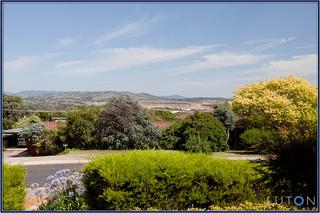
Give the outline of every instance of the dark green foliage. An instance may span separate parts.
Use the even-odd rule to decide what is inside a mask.
[[[158,148],[158,142],[161,136],[159,131],[151,122],[148,115],[144,109],[136,102],[132,100],[128,97],[115,97],[110,99],[106,105],[100,115],[99,121],[97,125],[97,129],[96,131],[100,141],[99,148],[106,149],[137,149]]]
[[[175,123],[167,129],[163,131],[163,140],[161,143],[163,149],[172,148],[178,150],[187,150],[185,145],[190,138],[196,136],[194,137],[206,138],[209,143],[211,147],[211,151],[222,151],[228,149],[226,128],[223,125],[218,119],[213,117],[210,113],[202,113],[196,112],[196,113],[187,118],[182,121],[179,121]]]
[[[69,148],[86,148],[95,147],[96,145],[94,144],[95,140],[94,135],[95,125],[99,117],[100,109],[99,107],[81,107],[75,111],[70,111],[67,116],[67,120],[65,128],[62,131],[62,135],[64,135],[64,139],[67,144]]]
[[[45,139],[40,141],[36,143],[35,142],[36,151],[38,154],[39,155],[44,155],[42,156],[51,155],[55,155],[61,152],[62,148],[53,142]]]
[[[270,169],[272,171],[271,176],[268,174],[264,175],[267,177],[271,177],[270,181],[269,186],[273,191],[274,196],[285,196],[289,194],[297,196],[298,195],[305,197],[309,197],[313,200],[313,196],[317,197],[317,152],[316,141],[310,142],[296,140],[296,141],[288,143],[280,143],[280,142],[273,146],[274,149],[271,156],[266,164]]]
[[[254,190],[254,183],[257,176],[251,164],[243,161],[236,161],[219,159],[215,159],[210,156],[203,154],[190,154],[175,152],[149,151],[133,151],[100,157],[86,165],[85,170],[84,183],[87,190],[87,194],[88,204],[91,209],[112,210],[125,210],[140,208],[143,210],[149,209],[176,210],[185,210],[192,207],[199,208],[207,208],[211,205],[216,204],[234,204],[255,199]]]
[[[26,173],[22,165],[12,165],[4,164],[3,167],[3,186],[3,209],[6,210],[24,210],[25,194],[26,196],[25,185],[25,177]]]
[[[175,121],[176,119],[176,118],[175,114],[171,113],[170,111],[164,110],[156,110],[150,109],[152,110],[148,110],[148,114],[149,114],[151,120],[154,121]]]
[[[62,145],[59,140],[58,135],[58,131],[54,130],[45,130],[43,139],[35,143],[34,145],[36,149],[37,155],[55,155],[61,152],[63,148],[62,149]]]
[[[269,153],[272,151],[272,147],[276,140],[276,133],[270,130],[254,128],[250,128],[252,129],[248,129],[243,133],[242,133],[240,137],[243,142],[244,147],[249,148],[255,149],[262,153]]]
[[[13,127],[14,122],[18,121],[20,119],[24,116],[27,115],[26,107],[25,106],[22,99],[20,97],[16,96],[3,95],[3,128],[5,129],[9,129]]]
[[[87,210],[87,208],[85,200],[83,196],[79,195],[77,195],[73,197],[72,198],[68,197],[66,193],[60,193],[55,199],[51,199],[47,202],[46,203],[42,203],[39,207],[39,210],[44,211],[56,211],[58,210],[63,211],[82,210]]]
[[[181,140],[179,136],[180,134],[181,136],[180,129],[182,125],[182,121],[175,121],[169,128],[162,130],[162,134],[163,140],[160,141],[159,144],[162,149],[171,150],[178,149],[178,142]]]

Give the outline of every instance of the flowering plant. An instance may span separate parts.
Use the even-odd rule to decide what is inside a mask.
[[[85,204],[83,194],[84,196],[85,188],[82,182],[83,174],[79,172],[73,172],[72,174],[70,169],[58,170],[54,175],[48,176],[46,184],[44,186],[44,190],[39,187],[39,184],[35,183],[31,185],[31,188],[34,192],[37,197],[41,199],[42,204],[39,206],[39,210],[74,210],[85,209]],[[42,197],[44,194],[48,196],[48,202],[43,202]]]

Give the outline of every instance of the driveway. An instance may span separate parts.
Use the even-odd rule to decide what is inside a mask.
[[[42,156],[31,156],[27,153],[27,149],[25,148],[8,148],[3,153],[3,160],[5,163],[12,164],[21,164],[25,166],[30,165],[37,165],[58,164],[77,164],[81,163],[83,164],[89,162],[89,159],[85,158],[82,157],[84,156],[70,155],[64,155]]]
[[[84,165],[84,163],[77,163],[75,164],[57,164],[37,165],[29,165],[25,166],[26,172],[27,170],[26,182],[27,188],[28,186],[29,188],[32,183],[37,183],[41,186],[43,186],[46,182],[46,178],[50,175],[54,175],[56,171],[64,169],[69,169],[72,171],[81,169]]]

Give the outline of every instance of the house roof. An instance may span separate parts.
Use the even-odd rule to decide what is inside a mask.
[[[54,122],[47,121],[43,122],[43,123],[47,129],[51,130],[52,129],[57,129],[59,125],[59,124],[60,123],[56,122],[52,121]]]

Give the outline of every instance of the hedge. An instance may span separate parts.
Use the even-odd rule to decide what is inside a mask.
[[[84,183],[87,190],[86,195],[88,204],[91,209],[107,210],[150,209],[175,210],[185,210],[191,207],[208,209],[209,206],[221,204],[238,204],[247,200],[254,200],[254,181],[258,178],[252,165],[248,162],[219,159],[203,154],[193,154],[170,151],[132,151],[99,157],[87,164],[84,170]]]
[[[6,210],[23,210],[25,209],[24,205],[26,192],[25,189],[25,177],[26,173],[24,167],[20,165],[12,165],[4,164],[3,177],[3,209]]]

